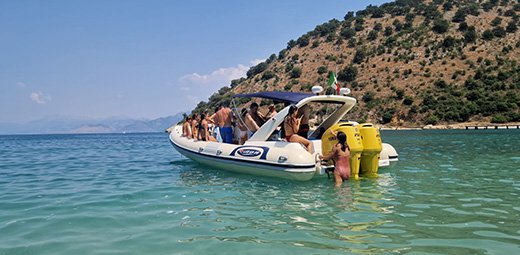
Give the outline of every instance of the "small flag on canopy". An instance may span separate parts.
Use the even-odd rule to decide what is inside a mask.
[[[336,75],[335,76],[334,72],[330,71],[329,74],[328,86],[336,91],[337,94],[339,94],[340,87],[337,80]]]

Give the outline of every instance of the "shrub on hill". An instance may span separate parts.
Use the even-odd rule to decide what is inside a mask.
[[[300,77],[302,73],[302,69],[299,67],[294,67],[291,71],[290,75],[292,79],[293,78],[298,78]]]
[[[267,69],[268,65],[266,62],[262,62],[257,65],[252,67],[246,72],[247,78],[249,78],[257,74],[261,73]]]
[[[355,36],[356,32],[355,30],[349,27],[345,27],[340,33],[341,36],[346,39],[349,39]]]
[[[441,19],[439,18],[434,20],[432,30],[437,33],[441,34],[447,32],[449,27],[449,24],[447,20]]]
[[[472,27],[468,27],[468,28],[464,33],[464,42],[469,43],[474,43],[476,40],[478,36],[477,32],[476,31],[474,26],[470,26]]]
[[[336,19],[333,19],[323,24],[316,26],[316,28],[312,31],[310,33],[311,36],[318,36],[323,37],[327,36],[336,32],[339,27],[340,27],[341,23],[340,21]]]
[[[339,81],[350,82],[355,81],[357,74],[357,68],[352,65],[349,65],[349,66],[339,72],[337,77]]]
[[[488,29],[484,31],[482,35],[482,38],[485,40],[492,40],[494,36],[494,33],[490,30]]]
[[[358,64],[363,63],[365,59],[367,54],[366,55],[366,50],[364,48],[360,48],[356,50],[353,60],[353,63]]]
[[[511,33],[515,33],[517,30],[517,25],[515,21],[510,21],[507,26],[506,28],[506,32]]]

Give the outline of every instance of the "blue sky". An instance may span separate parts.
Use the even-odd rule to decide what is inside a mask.
[[[201,100],[205,100],[220,87],[228,85],[230,80],[244,76],[249,67],[286,47],[286,43],[311,30],[316,26],[334,18],[342,20],[347,11],[357,11],[370,4],[379,5],[389,1],[291,0],[280,1],[270,0],[248,0],[140,1],[114,0],[106,1],[52,0],[40,1],[17,0],[0,2],[0,122],[21,122],[50,117],[97,118],[115,117],[156,118],[191,110]]]

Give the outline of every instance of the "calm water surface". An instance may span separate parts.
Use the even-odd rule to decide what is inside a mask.
[[[400,161],[389,168],[380,169],[380,178],[346,182],[341,188],[334,188],[332,181],[325,178],[304,182],[295,182],[228,173],[199,165],[181,156],[170,145],[166,134],[52,135],[0,136],[0,254],[265,254],[269,252],[276,254],[520,254],[520,130],[461,130],[457,131],[383,131],[383,141],[393,144],[400,154]]]

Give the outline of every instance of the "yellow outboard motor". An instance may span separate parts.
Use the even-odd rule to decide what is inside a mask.
[[[378,173],[379,160],[380,154],[382,150],[382,144],[379,129],[370,123],[360,124],[359,132],[361,134],[363,146],[363,151],[361,155],[361,172],[363,176],[372,177],[377,177]]]
[[[360,133],[356,125],[355,127],[354,123],[348,122],[340,122],[330,127],[323,135],[322,138],[322,154],[326,155],[330,154],[334,145],[337,144],[337,139],[335,135],[333,135],[331,131],[339,132],[340,131],[346,134],[347,138],[347,142],[350,149],[350,158],[351,178],[359,179],[359,171],[360,167],[361,155],[363,151],[363,145]],[[332,160],[328,163],[332,164]]]

